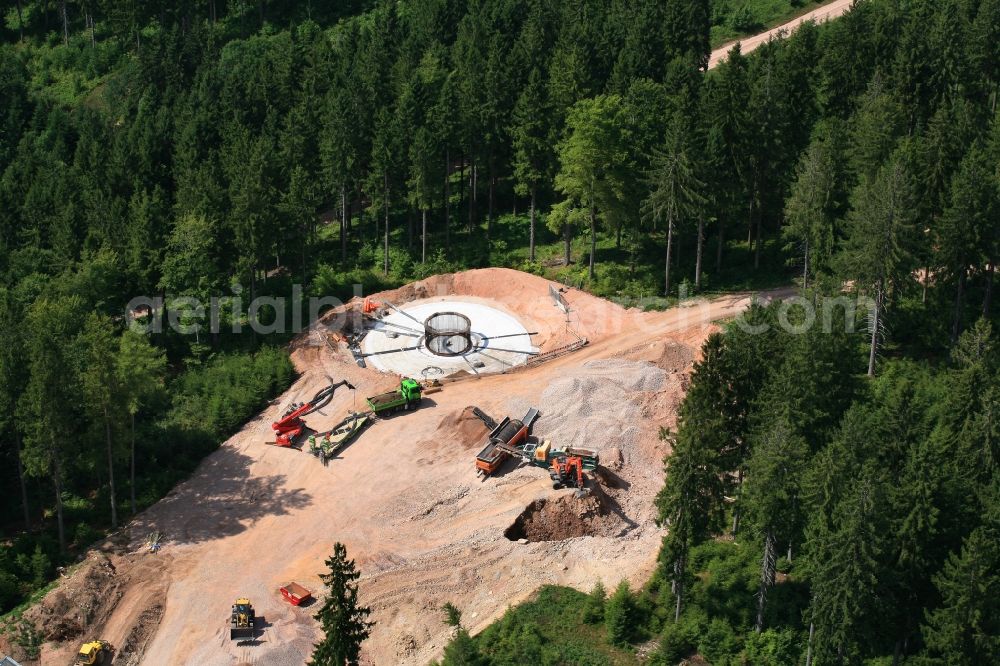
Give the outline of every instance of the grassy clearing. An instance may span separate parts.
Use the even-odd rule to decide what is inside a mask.
[[[633,652],[608,645],[604,624],[589,624],[583,619],[587,595],[572,588],[553,586],[543,586],[535,599],[509,609],[503,617],[475,637],[476,648],[493,663],[578,664],[594,666],[628,666],[639,663]]]

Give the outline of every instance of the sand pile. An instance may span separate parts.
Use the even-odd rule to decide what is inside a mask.
[[[471,449],[481,443],[488,431],[483,421],[473,413],[474,406],[468,406],[459,412],[450,414],[442,420],[436,433],[430,443],[445,443],[449,444],[456,443],[460,446]]]

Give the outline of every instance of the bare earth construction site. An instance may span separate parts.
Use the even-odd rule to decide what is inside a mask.
[[[639,585],[654,567],[662,533],[654,521],[653,497],[662,485],[666,445],[657,438],[660,427],[674,425],[689,370],[701,343],[719,320],[737,315],[750,299],[740,294],[651,313],[623,308],[574,289],[561,291],[568,313],[557,305],[546,279],[505,269],[486,269],[434,277],[370,298],[413,311],[454,311],[469,303],[498,312],[513,337],[489,343],[513,350],[495,367],[442,369],[442,390],[427,394],[418,410],[378,419],[323,466],[316,458],[296,450],[264,445],[273,436],[271,425],[292,402],[305,400],[333,381],[348,380],[357,390],[338,390],[331,403],[305,418],[311,428],[322,431],[364,406],[365,396],[399,387],[400,376],[380,369],[355,341],[318,324],[296,340],[291,356],[301,376],[288,392],[207,458],[190,479],[144,513],[58,586],[29,616],[49,627],[62,627],[44,647],[42,663],[65,664],[81,631],[107,639],[120,650],[115,664],[303,664],[317,638],[314,608],[293,607],[283,600],[277,589],[294,579],[322,597],[319,575],[335,541],[343,542],[359,567],[361,602],[372,607],[375,627],[362,652],[367,664],[425,664],[440,654],[451,633],[439,608],[449,600],[463,611],[463,622],[475,633],[546,582],[588,589],[599,579],[611,587],[624,577]],[[532,433],[555,444],[599,450],[602,468],[590,477],[593,491],[584,497],[570,489],[555,490],[545,470],[509,462],[485,481],[477,475],[474,457],[488,430],[471,406],[498,417],[540,410]],[[263,633],[249,644],[229,641],[229,604],[244,595],[253,601]],[[358,298],[326,319],[346,318],[349,333],[363,326],[363,304]],[[477,330],[476,308],[468,309],[472,334],[488,337],[507,332]],[[151,554],[145,546],[150,533],[161,533],[162,549]]]

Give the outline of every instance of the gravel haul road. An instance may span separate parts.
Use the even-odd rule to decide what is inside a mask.
[[[812,21],[819,23],[839,17],[848,12],[853,4],[854,0],[834,0],[810,12],[765,32],[728,43],[711,52],[708,68],[712,69],[724,60],[729,50],[738,42],[741,46],[741,51],[744,55],[754,50],[771,39],[790,34],[796,30],[803,22]]]

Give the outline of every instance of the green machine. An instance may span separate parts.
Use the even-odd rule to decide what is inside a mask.
[[[367,402],[371,410],[377,415],[386,414],[401,410],[408,410],[418,407],[422,398],[422,386],[416,380],[409,378],[403,378],[397,390],[367,398]]]

